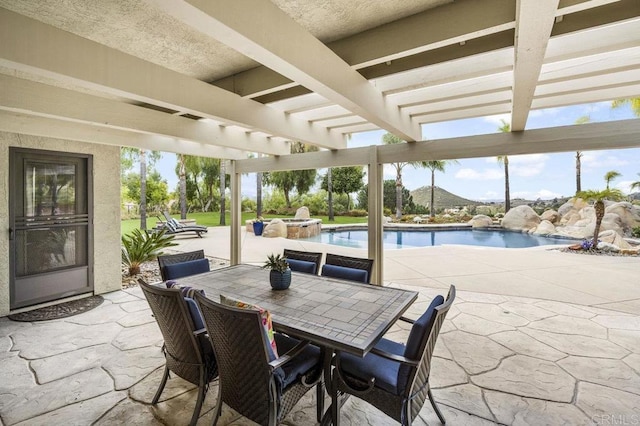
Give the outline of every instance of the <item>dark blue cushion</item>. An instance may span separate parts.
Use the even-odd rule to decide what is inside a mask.
[[[372,353],[368,354],[363,358],[346,353],[341,353],[340,363],[343,372],[350,376],[366,381],[373,377],[375,378],[375,386],[395,395],[399,394],[398,382],[400,363],[396,361],[389,360]],[[405,349],[404,345],[382,338],[375,347],[383,351],[398,355],[402,355]]]
[[[315,262],[293,259],[287,259],[287,263],[288,263],[292,271],[300,272],[312,274],[317,274],[317,266]]]
[[[325,264],[323,266],[321,275],[331,277],[348,280],[361,282],[364,283],[368,283],[368,272],[365,270]]]
[[[210,271],[210,268],[208,259],[199,259],[195,260],[189,261],[166,265],[164,266],[165,276],[166,280],[175,279],[187,276],[193,275]]]
[[[193,298],[185,297],[184,299],[187,304],[189,311],[191,317],[195,327],[195,330],[203,329],[205,326],[203,321],[201,312],[198,306]]]
[[[301,376],[305,374],[320,362],[320,349],[312,345],[307,345],[300,354],[288,362],[283,366],[274,371],[277,380],[282,390],[295,382]],[[292,349],[299,343],[299,340],[285,336],[279,333],[275,333],[275,338],[280,356]]]

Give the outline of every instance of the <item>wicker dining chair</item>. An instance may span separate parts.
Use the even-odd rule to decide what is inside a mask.
[[[320,264],[322,260],[323,252],[313,252],[299,251],[288,249],[284,249],[283,255],[287,260],[292,271],[307,273],[316,275],[320,269]]]
[[[323,410],[322,383],[320,349],[305,341],[301,341],[276,333],[275,338],[280,357],[270,356],[260,312],[223,305],[210,300],[200,294],[196,294],[195,298],[201,310],[206,327],[218,361],[220,376],[217,404],[213,424],[217,423],[224,403],[252,421],[262,425],[275,425],[282,421],[296,404],[312,387],[317,386],[317,414],[319,422]]]
[[[196,260],[205,259],[204,250],[198,250],[196,251],[186,252],[168,255],[161,255],[157,256],[158,266],[159,264],[160,273],[162,281],[166,281],[168,278],[166,277],[165,266],[173,264]]]
[[[206,331],[203,326],[197,306],[193,300],[184,298],[180,289],[174,288],[169,289],[152,286],[140,279],[139,283],[153,313],[164,339],[163,349],[166,362],[163,376],[152,402],[155,406],[164,390],[170,372],[193,384],[198,386],[198,395],[195,407],[189,425],[196,425],[210,382],[218,377],[218,368],[210,342],[205,335]]]
[[[402,317],[400,319],[413,324],[405,346],[384,338],[363,358],[349,354],[338,352],[334,360],[335,365],[332,383],[332,415],[337,417],[339,413],[339,402],[343,394],[351,394],[371,404],[403,425],[410,425],[422,408],[427,397],[440,421],[445,425],[445,419],[435,402],[429,385],[430,365],[438,335],[446,315],[456,296],[455,286],[451,286],[446,300],[441,296],[435,297],[423,315],[415,321]]]
[[[327,253],[324,266],[323,266],[321,275],[326,276],[351,280],[366,283],[370,283],[374,260],[372,259],[351,257]]]

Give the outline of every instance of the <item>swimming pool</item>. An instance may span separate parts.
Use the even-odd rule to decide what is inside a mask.
[[[384,248],[393,249],[434,246],[447,244],[470,245],[509,248],[523,248],[547,245],[568,245],[576,242],[575,240],[532,235],[525,233],[501,230],[456,229],[454,230],[385,230],[383,240]],[[332,230],[305,240],[329,244],[357,248],[367,248],[367,230]]]

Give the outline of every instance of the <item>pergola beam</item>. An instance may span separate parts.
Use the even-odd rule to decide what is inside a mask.
[[[378,162],[384,164],[399,162],[495,157],[499,155],[515,155],[595,150],[604,149],[623,149],[640,147],[640,120],[627,120],[530,130],[513,133],[501,133],[426,141],[413,143],[376,146]],[[299,170],[316,168],[338,167],[369,164],[369,147],[345,149],[339,152],[325,151],[292,155],[275,158],[246,159],[236,161],[236,170],[240,173],[262,172],[282,170]]]
[[[185,111],[193,115],[256,129],[272,135],[305,142],[331,149],[346,148],[346,141],[342,135],[285,115],[276,110],[249,99],[244,98],[215,86],[154,64],[7,10],[0,7],[0,66],[55,80],[72,87],[78,87],[111,95],[159,106],[177,111]]]
[[[0,96],[3,101],[0,109],[76,122],[157,135],[200,143],[213,145],[251,152],[258,152],[276,155],[285,155],[290,153],[289,144],[281,141],[275,141],[263,136],[253,135],[235,128],[225,128],[212,123],[194,120],[108,99],[4,75],[0,75]]]
[[[125,146],[154,151],[160,151],[204,157],[232,159],[247,159],[248,152],[227,148],[175,139],[156,135],[132,132],[110,128],[94,126],[77,122],[65,121],[49,118],[4,111],[0,111],[0,131],[66,140],[71,140],[108,145]]]
[[[546,49],[553,27],[556,12],[558,8],[559,0],[517,0],[514,68],[511,127],[511,131],[524,131],[545,55]]]
[[[214,2],[204,0],[155,0],[154,3],[170,14],[197,30],[221,42],[307,88],[407,141],[416,141],[422,138],[420,126],[394,104],[388,100],[366,79],[326,46],[293,20],[274,4],[268,1],[255,2],[232,0],[221,0]]]

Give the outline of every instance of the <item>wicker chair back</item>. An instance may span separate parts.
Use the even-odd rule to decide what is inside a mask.
[[[163,255],[157,256],[158,263],[160,271],[162,281],[166,281],[166,276],[164,266],[193,260],[201,259],[205,258],[203,249],[195,251],[180,253],[169,255]]]

